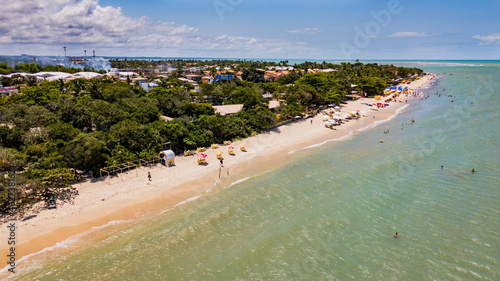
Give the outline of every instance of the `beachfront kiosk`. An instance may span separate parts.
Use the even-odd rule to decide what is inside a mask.
[[[173,151],[171,150],[164,150],[159,153],[159,155],[162,164],[167,166],[171,166],[175,165],[175,155]]]

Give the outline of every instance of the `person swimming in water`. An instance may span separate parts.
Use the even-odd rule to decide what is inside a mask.
[[[397,232],[392,236],[395,238],[399,238],[399,236]]]

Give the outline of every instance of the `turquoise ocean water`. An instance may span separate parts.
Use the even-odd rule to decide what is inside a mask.
[[[75,237],[23,260],[17,266],[19,272],[9,278],[23,280],[500,280],[500,110],[500,61],[410,61],[380,62],[420,67],[428,72],[441,74],[436,86],[424,90],[430,98],[414,102],[391,120],[343,139],[295,151],[286,165],[234,184],[224,190],[212,192],[138,223],[115,221],[93,231],[121,226],[112,234],[87,245]],[[74,252],[70,249],[76,244],[80,246]],[[401,238],[391,238],[396,231]]]

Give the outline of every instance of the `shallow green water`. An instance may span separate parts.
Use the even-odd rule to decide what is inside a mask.
[[[18,263],[19,273],[10,278],[24,280],[321,280],[500,280],[500,202],[499,127],[500,70],[498,62],[444,63],[416,65],[429,72],[445,74],[435,87],[428,89],[429,98],[413,103],[396,117],[373,128],[360,131],[345,139],[303,149],[290,154],[290,164],[264,174],[247,179],[221,191],[213,192],[120,231],[103,240],[70,253],[66,251],[77,239],[72,239]],[[445,88],[442,97],[433,94]],[[102,227],[112,227],[122,222],[115,222]],[[401,238],[391,238],[397,230]]]

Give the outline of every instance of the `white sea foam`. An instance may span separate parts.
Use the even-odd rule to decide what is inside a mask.
[[[99,226],[92,227],[91,229],[81,233],[71,236],[63,241],[58,242],[54,245],[43,249],[35,253],[29,254],[16,261],[16,268],[21,263],[33,257],[38,256],[45,253],[54,251],[60,249],[67,249],[75,246],[76,243],[83,237],[90,234],[94,231],[115,225],[125,223],[130,220],[113,220],[103,225]],[[10,267],[11,266],[7,266],[0,270],[0,274],[7,272]],[[33,267],[36,267],[36,264],[33,264]],[[26,268],[22,269],[25,270]]]
[[[400,114],[407,108],[408,108],[409,104],[407,104],[397,109],[394,114],[385,119],[377,121],[369,125],[356,130],[358,132],[364,131],[365,130],[374,128],[389,121],[393,119]]]
[[[233,182],[224,189],[229,188],[239,183],[243,182],[252,178],[253,177],[247,177],[243,178],[234,182]]]
[[[158,214],[162,214],[167,212],[171,209],[167,209],[163,211]]]
[[[330,142],[342,140],[347,139],[351,137],[352,137],[353,132],[352,131],[348,133],[350,134],[337,138],[328,140],[321,143],[315,144],[305,147],[303,148],[306,149],[318,147]]]

